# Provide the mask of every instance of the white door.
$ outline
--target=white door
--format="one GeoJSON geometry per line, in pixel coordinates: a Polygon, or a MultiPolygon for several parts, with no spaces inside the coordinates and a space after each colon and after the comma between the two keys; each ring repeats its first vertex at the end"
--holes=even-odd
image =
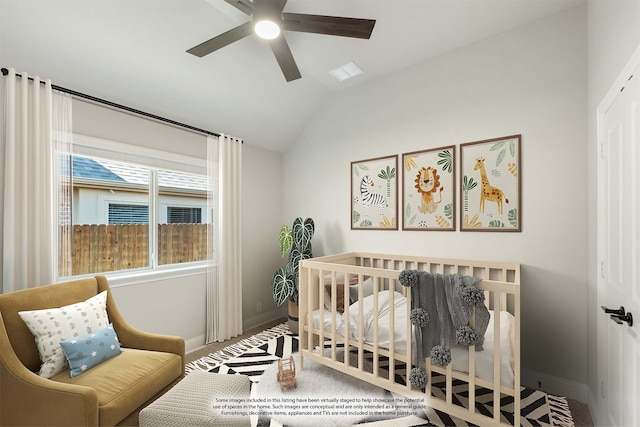
{"type": "Polygon", "coordinates": [[[598,137],[600,148],[598,175],[598,258],[600,270],[598,280],[598,303],[604,307],[598,310],[598,379],[600,387],[598,400],[599,418],[596,423],[613,426],[640,426],[640,65],[640,55],[636,54],[624,73],[598,110],[598,137]],[[605,308],[620,312],[605,312],[605,308]]]}

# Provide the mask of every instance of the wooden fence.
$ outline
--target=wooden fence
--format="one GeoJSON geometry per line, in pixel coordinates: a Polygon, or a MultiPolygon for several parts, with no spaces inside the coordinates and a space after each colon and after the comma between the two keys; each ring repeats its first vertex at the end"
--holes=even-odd
{"type": "MultiPolygon", "coordinates": [[[[71,276],[146,267],[149,265],[149,224],[110,224],[90,225],[60,226],[60,238],[61,246],[70,241],[71,248],[60,247],[59,268],[60,276],[71,276]],[[68,234],[71,229],[72,233],[70,240],[68,234]]],[[[158,263],[161,265],[206,260],[208,256],[207,243],[207,228],[209,224],[158,224],[158,263]]]]}

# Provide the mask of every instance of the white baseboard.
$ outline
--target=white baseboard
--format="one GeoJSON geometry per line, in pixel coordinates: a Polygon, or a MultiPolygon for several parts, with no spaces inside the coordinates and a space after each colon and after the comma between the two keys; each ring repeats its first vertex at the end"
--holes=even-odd
{"type": "Polygon", "coordinates": [[[199,349],[205,346],[205,341],[206,337],[203,335],[197,337],[189,339],[190,340],[185,340],[185,353],[188,353],[199,349]]]}
{"type": "Polygon", "coordinates": [[[272,321],[281,317],[286,317],[287,313],[286,309],[277,308],[268,312],[260,313],[260,315],[249,318],[243,319],[243,329],[246,331],[272,321]]]}
{"type": "Polygon", "coordinates": [[[572,398],[584,403],[588,402],[589,394],[589,390],[586,384],[576,382],[561,378],[525,369],[521,369],[521,385],[536,389],[539,389],[550,394],[572,398]]]}

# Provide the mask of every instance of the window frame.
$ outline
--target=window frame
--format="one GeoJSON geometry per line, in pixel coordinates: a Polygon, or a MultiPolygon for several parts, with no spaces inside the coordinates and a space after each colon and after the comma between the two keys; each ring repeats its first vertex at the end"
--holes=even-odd
{"type": "MultiPolygon", "coordinates": [[[[112,285],[132,284],[132,279],[137,283],[141,283],[205,273],[207,269],[208,261],[195,261],[182,263],[158,265],[157,255],[158,251],[157,227],[151,227],[151,224],[159,224],[159,212],[162,208],[159,200],[158,169],[168,170],[200,175],[207,177],[207,160],[175,153],[168,152],[74,133],[71,154],[85,156],[92,158],[103,158],[141,165],[150,169],[148,203],[149,210],[150,238],[149,264],[145,267],[123,270],[91,273],[80,275],[61,276],[58,270],[59,252],[59,239],[56,233],[56,243],[54,253],[55,276],[58,281],[78,279],[100,275],[108,277],[112,285]]],[[[203,207],[203,223],[213,223],[215,216],[203,207]]],[[[101,199],[104,208],[105,221],[108,222],[108,199],[114,200],[108,196],[101,199]]],[[[53,214],[58,224],[58,209],[56,205],[53,214]]]]}

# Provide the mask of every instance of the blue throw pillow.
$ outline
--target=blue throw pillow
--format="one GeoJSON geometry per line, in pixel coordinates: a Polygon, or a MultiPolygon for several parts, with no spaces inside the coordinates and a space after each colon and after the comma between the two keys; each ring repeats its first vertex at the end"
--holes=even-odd
{"type": "Polygon", "coordinates": [[[70,365],[70,373],[71,377],[75,377],[85,372],[91,368],[109,359],[118,355],[122,352],[118,339],[111,323],[109,326],[85,337],[59,342],[70,365]]]}

